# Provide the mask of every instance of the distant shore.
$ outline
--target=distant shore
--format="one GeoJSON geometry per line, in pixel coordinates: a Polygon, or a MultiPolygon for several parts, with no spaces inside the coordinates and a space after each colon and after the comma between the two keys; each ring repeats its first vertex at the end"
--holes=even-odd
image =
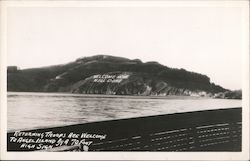
{"type": "Polygon", "coordinates": [[[134,95],[117,95],[99,94],[80,94],[65,92],[22,92],[8,91],[7,94],[23,93],[29,95],[43,94],[50,95],[67,95],[83,97],[89,97],[94,98],[92,97],[101,98],[121,98],[138,99],[227,99],[225,98],[219,98],[203,96],[184,96],[176,95],[158,96],[150,95],[146,96],[134,95]]]}

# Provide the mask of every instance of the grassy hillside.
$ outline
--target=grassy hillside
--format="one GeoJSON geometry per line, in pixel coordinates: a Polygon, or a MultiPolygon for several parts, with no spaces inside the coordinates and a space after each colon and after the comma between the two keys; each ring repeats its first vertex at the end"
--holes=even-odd
{"type": "Polygon", "coordinates": [[[46,67],[12,71],[8,71],[8,91],[37,92],[66,92],[89,93],[109,94],[146,95],[185,95],[198,94],[202,92],[208,94],[212,95],[216,93],[229,91],[220,86],[210,82],[210,78],[205,75],[193,72],[187,71],[184,69],[169,68],[156,62],[148,62],[144,63],[138,59],[132,60],[126,58],[103,55],[96,55],[96,56],[80,58],[73,62],[66,64],[46,67]],[[129,78],[118,82],[95,82],[94,75],[108,75],[111,73],[115,77],[129,72],[129,78]]]}

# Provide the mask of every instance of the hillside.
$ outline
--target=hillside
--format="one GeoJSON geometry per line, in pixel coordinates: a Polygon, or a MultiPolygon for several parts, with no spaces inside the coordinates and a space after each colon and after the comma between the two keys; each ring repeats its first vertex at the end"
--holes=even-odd
{"type": "Polygon", "coordinates": [[[35,92],[69,92],[76,93],[99,94],[133,95],[183,95],[206,96],[213,96],[218,93],[229,91],[220,86],[210,82],[210,78],[205,75],[193,72],[189,72],[184,69],[169,68],[156,62],[147,62],[143,63],[140,59],[131,60],[126,58],[103,55],[96,55],[96,56],[80,58],[73,62],[67,64],[21,70],[8,70],[8,91],[35,92]]]}

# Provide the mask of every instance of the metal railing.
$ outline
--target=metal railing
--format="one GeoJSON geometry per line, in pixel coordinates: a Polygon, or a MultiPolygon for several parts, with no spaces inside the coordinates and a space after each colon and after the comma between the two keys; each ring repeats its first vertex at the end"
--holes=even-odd
{"type": "MultiPolygon", "coordinates": [[[[241,124],[242,117],[241,108],[233,108],[231,109],[226,109],[202,111],[153,116],[118,120],[98,122],[76,125],[54,128],[33,130],[40,132],[44,131],[63,132],[67,133],[73,131],[76,133],[84,132],[106,134],[106,139],[100,140],[93,140],[93,143],[89,147],[84,147],[84,145],[67,146],[55,147],[46,151],[241,151],[241,133],[242,135],[241,124]]],[[[18,151],[12,143],[8,142],[8,150],[13,151],[18,151]]],[[[11,132],[7,135],[11,136],[11,132]]]]}

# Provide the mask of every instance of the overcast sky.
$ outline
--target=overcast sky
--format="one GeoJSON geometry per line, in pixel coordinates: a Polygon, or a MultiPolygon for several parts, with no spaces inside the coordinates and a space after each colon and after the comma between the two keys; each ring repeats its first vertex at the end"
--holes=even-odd
{"type": "Polygon", "coordinates": [[[212,81],[226,88],[233,89],[241,89],[241,79],[242,27],[241,11],[240,8],[227,7],[110,7],[85,8],[79,7],[77,8],[33,7],[8,8],[8,36],[8,52],[7,59],[8,65],[18,65],[21,69],[26,68],[46,66],[70,62],[80,57],[99,54],[103,54],[126,57],[133,59],[138,58],[144,62],[149,61],[156,61],[169,67],[182,68],[192,71],[208,75],[212,81]]]}

